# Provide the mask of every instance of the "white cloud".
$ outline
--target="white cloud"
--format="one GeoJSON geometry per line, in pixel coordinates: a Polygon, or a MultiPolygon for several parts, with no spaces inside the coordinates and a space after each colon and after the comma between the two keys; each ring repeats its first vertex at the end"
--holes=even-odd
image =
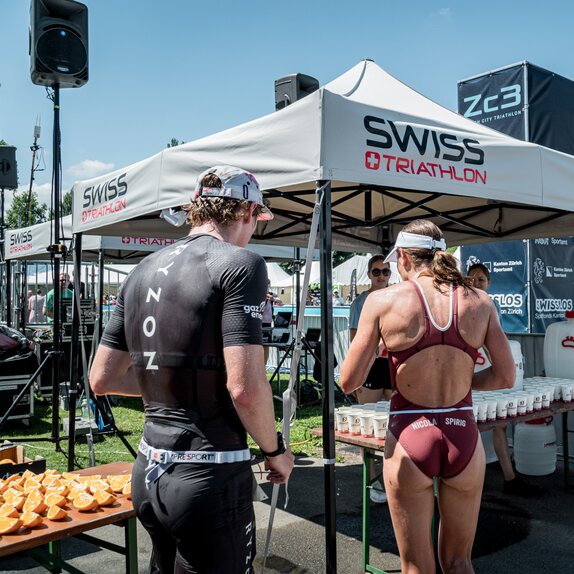
{"type": "MultiPolygon", "coordinates": [[[[51,184],[50,182],[39,185],[33,185],[33,190],[37,195],[39,204],[45,203],[50,209],[51,203],[51,184]]],[[[5,191],[5,214],[7,213],[11,206],[14,194],[14,193],[10,191],[5,191]]],[[[18,193],[27,192],[29,188],[28,186],[21,186],[15,191],[18,193]]]]}
{"type": "Polygon", "coordinates": [[[443,21],[451,21],[454,16],[453,11],[448,7],[444,7],[430,14],[431,22],[436,23],[443,21]]]}
{"type": "Polygon", "coordinates": [[[77,164],[71,166],[65,171],[76,180],[89,179],[110,171],[116,166],[112,163],[106,163],[99,160],[91,160],[87,159],[77,164]]]}

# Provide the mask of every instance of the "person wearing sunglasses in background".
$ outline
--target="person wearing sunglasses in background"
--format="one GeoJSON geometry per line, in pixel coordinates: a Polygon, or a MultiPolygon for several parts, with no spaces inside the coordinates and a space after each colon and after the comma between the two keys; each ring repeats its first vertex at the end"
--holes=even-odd
{"type": "MultiPolygon", "coordinates": [[[[375,255],[368,261],[368,276],[371,282],[371,286],[369,290],[362,293],[352,302],[349,321],[350,331],[350,341],[352,342],[356,334],[362,309],[369,294],[375,291],[388,287],[391,274],[389,264],[384,262],[385,256],[381,255],[375,255]]],[[[382,399],[391,400],[391,384],[388,357],[381,357],[376,359],[368,374],[363,386],[356,390],[354,394],[359,404],[376,402],[382,399]]],[[[374,483],[370,491],[371,501],[377,503],[385,503],[387,498],[380,480],[374,483]]],[[[374,462],[371,462],[371,477],[375,471],[374,462]]]]}

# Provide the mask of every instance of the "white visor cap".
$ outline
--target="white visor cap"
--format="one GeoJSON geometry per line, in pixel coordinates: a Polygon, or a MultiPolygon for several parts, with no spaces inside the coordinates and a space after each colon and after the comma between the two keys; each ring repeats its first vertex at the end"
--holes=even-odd
{"type": "Polygon", "coordinates": [[[392,249],[385,259],[385,263],[397,261],[397,248],[411,248],[435,250],[446,250],[446,243],[444,239],[436,240],[429,236],[405,232],[400,232],[392,249]]]}

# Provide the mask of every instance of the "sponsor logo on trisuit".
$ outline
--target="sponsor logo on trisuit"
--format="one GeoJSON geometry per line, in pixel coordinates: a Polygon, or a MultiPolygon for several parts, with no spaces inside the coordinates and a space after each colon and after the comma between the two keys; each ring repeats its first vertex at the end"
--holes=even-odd
{"type": "Polygon", "coordinates": [[[124,210],[127,206],[126,195],[128,191],[127,172],[102,183],[92,186],[86,188],[83,193],[83,208],[81,216],[82,222],[86,222],[124,210]]]}

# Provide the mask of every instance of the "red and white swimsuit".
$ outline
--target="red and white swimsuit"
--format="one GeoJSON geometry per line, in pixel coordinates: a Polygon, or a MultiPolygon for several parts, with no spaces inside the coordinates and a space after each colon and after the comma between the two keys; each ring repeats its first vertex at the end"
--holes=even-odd
{"type": "Polygon", "coordinates": [[[458,303],[457,288],[451,285],[449,323],[444,327],[439,327],[434,320],[422,289],[416,281],[410,281],[418,295],[423,311],[425,323],[425,332],[417,343],[408,349],[396,352],[389,351],[389,359],[393,392],[391,403],[389,430],[401,445],[419,469],[430,478],[437,476],[448,478],[456,476],[466,467],[474,453],[478,437],[478,431],[472,409],[472,399],[470,390],[462,401],[444,408],[430,408],[412,403],[402,396],[396,385],[396,376],[399,366],[408,361],[410,357],[426,348],[438,345],[446,345],[457,348],[468,354],[474,362],[478,355],[478,351],[463,340],[458,328],[458,303]]]}

